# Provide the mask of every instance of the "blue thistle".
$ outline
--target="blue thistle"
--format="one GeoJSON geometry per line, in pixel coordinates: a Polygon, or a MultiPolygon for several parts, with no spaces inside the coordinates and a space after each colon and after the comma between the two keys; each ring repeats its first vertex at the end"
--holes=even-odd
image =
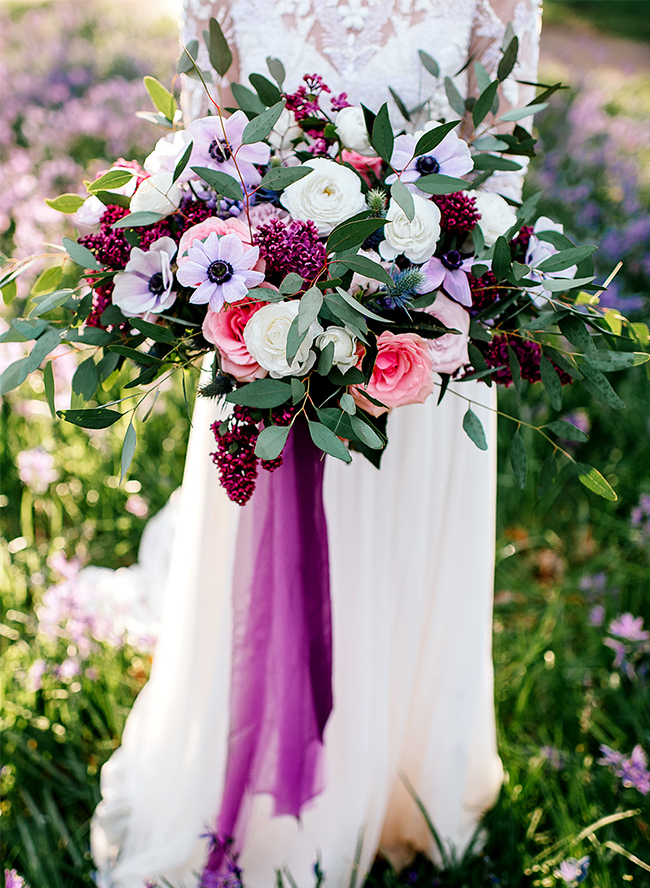
{"type": "Polygon", "coordinates": [[[418,288],[423,282],[424,278],[422,272],[417,268],[411,267],[402,271],[396,270],[392,271],[393,284],[387,287],[386,292],[379,295],[378,301],[383,307],[388,309],[401,308],[407,308],[413,298],[418,295],[418,288]]]}

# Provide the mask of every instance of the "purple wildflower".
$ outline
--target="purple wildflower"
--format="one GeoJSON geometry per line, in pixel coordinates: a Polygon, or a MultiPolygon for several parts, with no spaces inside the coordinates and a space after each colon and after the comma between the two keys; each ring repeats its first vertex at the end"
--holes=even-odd
{"type": "Polygon", "coordinates": [[[246,185],[257,185],[261,179],[261,175],[255,165],[267,165],[270,158],[270,147],[262,143],[242,144],[243,133],[248,121],[243,111],[238,111],[226,120],[217,115],[194,120],[187,129],[194,144],[188,167],[203,166],[223,172],[239,181],[241,175],[246,185]]]}
{"type": "Polygon", "coordinates": [[[636,642],[646,641],[650,639],[650,632],[643,629],[643,617],[635,617],[630,613],[624,613],[611,622],[609,626],[609,632],[614,635],[627,641],[636,642]]]}
{"type": "Polygon", "coordinates": [[[468,278],[467,271],[474,264],[472,259],[463,260],[460,253],[456,249],[443,254],[440,258],[432,257],[422,267],[423,283],[417,288],[420,293],[428,293],[440,288],[452,299],[465,307],[470,307],[472,303],[472,295],[468,278]]]}
{"type": "Polygon", "coordinates": [[[599,627],[603,624],[605,616],[605,608],[601,605],[595,605],[591,610],[589,614],[589,624],[595,627],[599,627]]]}
{"type": "Polygon", "coordinates": [[[210,310],[218,312],[226,302],[231,303],[239,301],[247,295],[249,289],[265,281],[263,273],[251,270],[259,258],[259,246],[245,250],[241,240],[234,234],[220,236],[213,231],[204,242],[196,240],[189,249],[186,260],[177,270],[177,278],[183,286],[197,288],[188,301],[194,304],[209,303],[210,310]]]}
{"type": "Polygon", "coordinates": [[[332,96],[331,101],[332,111],[339,111],[346,107],[351,107],[351,103],[348,101],[348,97],[347,92],[343,92],[337,96],[332,96]]]}
{"type": "Polygon", "coordinates": [[[437,147],[427,154],[416,157],[415,152],[418,139],[412,134],[398,136],[395,140],[390,166],[396,171],[386,178],[386,184],[392,184],[399,178],[409,189],[429,199],[429,194],[423,194],[417,187],[417,180],[423,176],[437,174],[459,177],[473,170],[473,163],[467,143],[453,132],[449,132],[437,147]]]}
{"type": "Polygon", "coordinates": [[[634,676],[634,671],[630,664],[626,662],[627,648],[623,642],[609,638],[604,638],[603,643],[615,652],[615,659],[612,667],[619,670],[622,666],[628,677],[633,678],[634,676]]]}
{"type": "Polygon", "coordinates": [[[585,856],[579,860],[575,858],[569,858],[561,863],[559,867],[554,872],[555,876],[562,879],[567,886],[574,886],[580,884],[586,879],[588,872],[590,860],[590,856],[585,856]]]}
{"type": "Polygon", "coordinates": [[[626,757],[622,754],[603,744],[600,748],[603,757],[597,763],[608,766],[621,781],[624,787],[637,789],[643,795],[650,793],[650,772],[647,767],[647,759],[644,751],[640,745],[635,746],[630,756],[626,757]]]}
{"type": "Polygon", "coordinates": [[[17,872],[15,869],[4,869],[5,888],[26,888],[24,880],[17,872]]]}
{"type": "Polygon", "coordinates": [[[174,278],[171,269],[171,262],[176,253],[177,246],[170,237],[162,237],[151,244],[147,253],[139,247],[133,248],[128,262],[124,271],[117,274],[115,278],[112,300],[127,318],[150,313],[159,313],[168,309],[175,301],[176,295],[173,291],[174,278]]]}
{"type": "MultiPolygon", "coordinates": [[[[602,593],[606,584],[606,576],[604,572],[600,572],[594,575],[589,574],[582,577],[579,584],[579,588],[581,591],[594,593],[602,593]]],[[[568,416],[564,418],[570,421],[574,421],[572,417],[570,420],[568,416]]],[[[575,421],[574,424],[579,425],[575,421]]],[[[589,429],[584,429],[582,430],[586,431],[589,429]]]]}

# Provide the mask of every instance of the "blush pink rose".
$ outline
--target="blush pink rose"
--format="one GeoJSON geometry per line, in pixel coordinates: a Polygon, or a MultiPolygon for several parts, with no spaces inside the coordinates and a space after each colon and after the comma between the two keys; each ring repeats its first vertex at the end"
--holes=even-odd
{"type": "MultiPolygon", "coordinates": [[[[251,233],[247,223],[235,218],[222,219],[215,217],[211,217],[189,228],[181,237],[178,249],[178,265],[180,266],[187,261],[187,253],[193,242],[197,239],[203,241],[213,232],[220,236],[233,233],[241,240],[245,250],[251,249],[253,245],[251,241],[251,233]]],[[[260,258],[253,268],[264,273],[266,265],[265,260],[260,258]]]]}
{"type": "Polygon", "coordinates": [[[440,373],[451,374],[469,362],[468,348],[470,319],[469,313],[459,304],[438,292],[434,303],[424,310],[435,317],[448,327],[458,330],[460,333],[448,333],[436,339],[429,340],[428,343],[433,363],[433,371],[440,373]]]}
{"type": "Polygon", "coordinates": [[[434,389],[432,358],[427,341],[415,333],[395,334],[385,330],[377,339],[378,353],[372,375],[366,388],[354,388],[351,392],[357,406],[375,416],[381,415],[386,409],[414,403],[423,403],[434,389]],[[385,404],[386,408],[379,407],[373,404],[364,397],[364,392],[385,404]]]}
{"type": "Polygon", "coordinates": [[[381,157],[366,157],[354,151],[343,149],[342,154],[343,161],[350,164],[363,177],[367,184],[372,185],[367,171],[373,171],[377,177],[381,174],[382,161],[381,157]]]}
{"type": "Polygon", "coordinates": [[[250,317],[267,303],[244,299],[236,303],[226,304],[222,310],[215,312],[208,308],[202,327],[204,337],[218,348],[221,356],[221,366],[224,372],[229,373],[241,382],[250,382],[266,376],[267,372],[251,357],[244,340],[243,332],[250,317]]]}

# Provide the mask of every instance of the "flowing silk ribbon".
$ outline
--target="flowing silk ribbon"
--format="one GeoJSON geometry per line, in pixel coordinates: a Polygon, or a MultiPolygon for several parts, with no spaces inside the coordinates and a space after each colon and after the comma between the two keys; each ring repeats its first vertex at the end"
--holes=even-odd
{"type": "Polygon", "coordinates": [[[255,491],[240,519],[233,586],[233,643],[229,738],[224,793],[216,827],[217,840],[212,847],[204,875],[224,872],[228,847],[238,853],[246,823],[246,802],[253,793],[268,793],[274,798],[274,814],[299,816],[303,805],[321,791],[321,760],[324,728],[332,708],[332,652],[327,531],[322,494],[324,455],[311,441],[306,422],[296,421],[283,452],[283,464],[273,473],[260,470],[255,491]],[[224,840],[232,840],[231,846],[224,847],[224,840]]]}

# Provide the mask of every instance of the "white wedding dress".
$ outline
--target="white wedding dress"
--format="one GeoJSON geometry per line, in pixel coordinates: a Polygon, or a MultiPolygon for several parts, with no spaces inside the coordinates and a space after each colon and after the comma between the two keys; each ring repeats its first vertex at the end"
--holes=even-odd
{"type": "MultiPolygon", "coordinates": [[[[501,788],[502,770],[496,747],[491,647],[496,481],[495,391],[480,383],[467,383],[449,391],[439,407],[434,394],[425,404],[398,409],[389,417],[389,444],[380,472],[357,454],[349,466],[328,457],[324,493],[329,532],[334,652],[334,708],[325,732],[325,788],[300,819],[272,817],[269,797],[255,796],[241,862],[246,888],[273,888],[276,868],[288,868],[300,888],[312,886],[318,855],[331,888],[349,885],[360,838],[359,885],[379,849],[400,867],[419,849],[435,857],[436,850],[421,813],[403,784],[402,773],[413,784],[444,841],[461,853],[501,788]],[[455,392],[486,405],[475,408],[486,430],[490,449],[481,453],[461,429],[467,404],[455,392]]],[[[198,837],[214,825],[223,786],[228,737],[231,633],[230,587],[240,507],[227,500],[210,459],[215,402],[199,399],[195,410],[167,585],[162,629],[149,680],[128,718],[122,744],[102,770],[102,799],[93,821],[93,849],[102,886],[141,888],[144,881],[164,877],[175,886],[195,886],[206,859],[206,842],[198,837]]],[[[186,0],[184,40],[198,36],[211,15],[216,15],[238,52],[241,80],[251,71],[264,72],[266,55],[281,57],[287,70],[287,87],[295,90],[303,73],[320,73],[335,92],[347,90],[352,101],[363,101],[376,109],[387,97],[388,84],[411,106],[418,101],[423,77],[416,50],[422,48],[439,61],[443,74],[455,74],[471,51],[493,72],[507,22],[512,21],[522,45],[518,80],[535,81],[539,25],[536,0],[229,0],[186,0]]],[[[521,182],[503,175],[493,187],[515,193],[521,182]]],[[[512,105],[528,101],[531,92],[515,89],[505,97],[512,105]]],[[[188,96],[193,115],[200,114],[202,98],[196,90],[188,96]]]]}

